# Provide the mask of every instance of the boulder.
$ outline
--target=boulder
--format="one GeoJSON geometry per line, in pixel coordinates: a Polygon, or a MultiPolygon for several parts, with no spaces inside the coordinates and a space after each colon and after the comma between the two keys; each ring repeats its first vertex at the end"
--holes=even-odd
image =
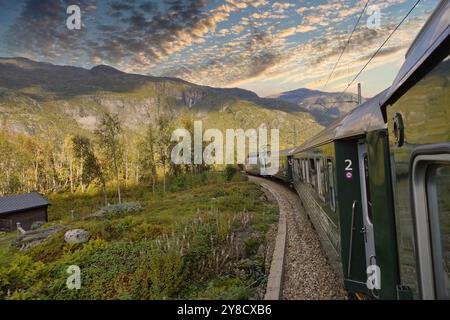
{"type": "Polygon", "coordinates": [[[70,244],[75,243],[79,244],[84,243],[88,241],[91,235],[89,232],[83,229],[74,229],[67,231],[64,236],[66,242],[70,244]]]}

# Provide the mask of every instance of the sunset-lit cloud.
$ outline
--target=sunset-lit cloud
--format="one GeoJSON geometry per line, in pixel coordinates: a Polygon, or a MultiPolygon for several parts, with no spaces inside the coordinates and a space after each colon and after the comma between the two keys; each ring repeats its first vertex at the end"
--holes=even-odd
{"type": "MultiPolygon", "coordinates": [[[[0,0],[0,56],[25,56],[32,59],[58,64],[68,64],[90,68],[97,64],[108,64],[124,71],[159,76],[177,77],[203,85],[228,87],[237,86],[253,90],[262,96],[302,87],[331,91],[342,90],[399,22],[415,1],[411,0],[374,0],[369,3],[381,9],[381,28],[375,31],[367,27],[368,14],[364,14],[327,87],[322,87],[346,43],[347,39],[365,4],[366,0],[309,0],[305,1],[237,0],[215,1],[211,0],[109,1],[81,0],[77,1],[82,11],[82,30],[68,30],[65,25],[67,5],[72,4],[70,0],[24,0],[13,2],[0,0]]],[[[439,0],[429,0],[419,5],[386,45],[361,76],[367,95],[373,95],[381,87],[387,87],[393,79],[394,69],[399,67],[406,50],[439,0]]]]}

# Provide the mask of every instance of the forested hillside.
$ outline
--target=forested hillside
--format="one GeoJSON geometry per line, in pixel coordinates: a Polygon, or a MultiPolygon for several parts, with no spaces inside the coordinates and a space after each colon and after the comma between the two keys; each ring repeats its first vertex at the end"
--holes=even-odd
{"type": "Polygon", "coordinates": [[[170,134],[176,128],[192,129],[193,120],[203,120],[203,129],[214,128],[222,130],[240,128],[244,129],[264,127],[280,129],[280,141],[282,148],[299,144],[322,128],[307,112],[299,111],[293,114],[278,110],[273,100],[260,98],[251,92],[240,89],[222,89],[199,86],[177,79],[152,77],[125,73],[107,66],[98,66],[89,70],[67,66],[57,66],[21,58],[1,58],[0,66],[0,152],[3,156],[0,160],[0,195],[30,191],[53,192],[81,190],[118,181],[123,184],[144,182],[151,185],[159,172],[174,173],[185,168],[172,168],[167,158],[170,145],[170,134]],[[115,133],[113,137],[108,137],[111,127],[115,133]]]}

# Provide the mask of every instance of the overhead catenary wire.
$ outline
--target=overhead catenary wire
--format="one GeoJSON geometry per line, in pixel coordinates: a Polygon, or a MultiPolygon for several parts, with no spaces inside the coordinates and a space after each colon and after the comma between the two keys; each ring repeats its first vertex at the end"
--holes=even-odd
{"type": "Polygon", "coordinates": [[[358,19],[355,24],[352,31],[349,36],[344,47],[339,56],[336,62],[333,67],[331,72],[327,80],[322,89],[322,91],[325,89],[330,80],[340,61],[349,44],[352,37],[365,11],[370,1],[371,0],[367,0],[364,7],[359,16],[358,19]]]}
{"type": "Polygon", "coordinates": [[[399,23],[393,30],[380,46],[369,59],[362,68],[347,86],[341,94],[341,96],[345,94],[345,93],[349,88],[356,80],[370,63],[377,55],[388,41],[408,17],[411,13],[421,1],[422,0],[417,0],[410,10],[408,12],[399,23]]]}

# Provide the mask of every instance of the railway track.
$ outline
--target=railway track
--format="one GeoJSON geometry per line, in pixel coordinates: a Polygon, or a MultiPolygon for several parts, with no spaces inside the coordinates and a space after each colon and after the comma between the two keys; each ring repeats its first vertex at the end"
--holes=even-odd
{"type": "MultiPolygon", "coordinates": [[[[273,290],[274,282],[279,281],[280,290],[279,299],[296,300],[345,299],[346,295],[339,278],[329,264],[321,248],[319,240],[301,205],[298,195],[288,188],[272,180],[258,177],[250,176],[249,180],[259,185],[271,193],[278,203],[280,210],[280,214],[281,218],[286,220],[286,227],[285,244],[276,246],[277,248],[274,253],[274,259],[276,255],[284,257],[282,262],[283,270],[274,270],[274,263],[272,263],[269,279],[268,290],[273,290]],[[277,250],[284,250],[284,252],[277,252],[277,250]]],[[[278,234],[277,241],[284,241],[283,237],[278,234]]]]}

